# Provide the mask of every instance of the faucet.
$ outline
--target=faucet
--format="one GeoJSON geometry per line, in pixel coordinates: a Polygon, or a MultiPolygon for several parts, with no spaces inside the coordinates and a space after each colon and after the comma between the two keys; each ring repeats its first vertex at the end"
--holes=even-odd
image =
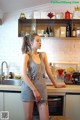
{"type": "Polygon", "coordinates": [[[8,65],[6,61],[3,61],[1,64],[1,80],[6,80],[8,77],[8,65]],[[4,63],[6,65],[6,69],[4,73],[3,67],[4,69],[4,63]]]}

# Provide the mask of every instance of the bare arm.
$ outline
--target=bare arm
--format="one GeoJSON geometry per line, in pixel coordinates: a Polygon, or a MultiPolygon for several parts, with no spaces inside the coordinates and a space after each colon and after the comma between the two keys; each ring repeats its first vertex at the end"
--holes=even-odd
{"type": "Polygon", "coordinates": [[[33,92],[35,96],[37,101],[41,100],[40,99],[40,95],[33,83],[32,83],[30,79],[27,75],[27,73],[29,62],[29,55],[28,54],[24,54],[23,56],[22,69],[22,76],[25,83],[30,87],[33,92]]]}
{"type": "Polygon", "coordinates": [[[58,83],[56,82],[50,69],[50,66],[49,66],[46,53],[42,53],[43,60],[45,65],[46,72],[48,75],[50,79],[55,87],[64,87],[65,85],[65,83],[58,83]]]}

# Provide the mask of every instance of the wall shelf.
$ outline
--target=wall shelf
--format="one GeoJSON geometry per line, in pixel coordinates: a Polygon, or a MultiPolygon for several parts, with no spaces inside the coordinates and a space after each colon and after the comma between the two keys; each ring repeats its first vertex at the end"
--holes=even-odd
{"type": "MultiPolygon", "coordinates": [[[[77,26],[76,27],[76,28],[80,28],[80,20],[78,19],[18,19],[18,37],[22,37],[26,34],[28,33],[28,34],[34,31],[37,32],[38,30],[42,30],[46,31],[47,27],[49,28],[51,25],[53,33],[53,37],[59,38],[56,34],[56,32],[59,28],[63,26],[64,27],[66,27],[67,24],[70,24],[71,26],[71,31],[72,33],[73,25],[77,26]]],[[[76,39],[74,38],[80,39],[77,37],[64,37],[67,39],[71,39],[69,38],[76,39]]],[[[62,38],[63,40],[63,37],[62,38]]]]}

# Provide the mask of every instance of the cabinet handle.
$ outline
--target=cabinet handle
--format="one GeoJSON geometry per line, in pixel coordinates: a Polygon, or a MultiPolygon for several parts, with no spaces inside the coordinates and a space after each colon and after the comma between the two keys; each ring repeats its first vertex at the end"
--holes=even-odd
{"type": "Polygon", "coordinates": [[[61,101],[61,98],[54,98],[52,99],[48,99],[48,101],[61,101]]]}

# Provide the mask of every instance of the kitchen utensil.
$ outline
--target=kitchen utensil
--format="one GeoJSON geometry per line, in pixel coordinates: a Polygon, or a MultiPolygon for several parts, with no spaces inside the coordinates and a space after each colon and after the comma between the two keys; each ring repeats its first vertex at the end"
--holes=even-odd
{"type": "Polygon", "coordinates": [[[73,14],[68,11],[66,11],[65,14],[65,19],[70,19],[71,18],[70,14],[73,14]]]}

